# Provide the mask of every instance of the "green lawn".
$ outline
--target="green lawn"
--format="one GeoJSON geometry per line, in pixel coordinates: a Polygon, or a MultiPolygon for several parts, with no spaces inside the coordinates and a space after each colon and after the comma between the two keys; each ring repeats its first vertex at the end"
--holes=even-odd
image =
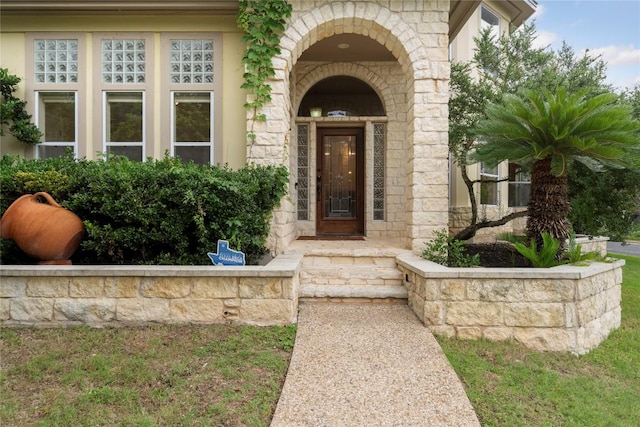
{"type": "Polygon", "coordinates": [[[177,426],[209,425],[216,426],[268,426],[282,387],[295,337],[295,326],[277,327],[170,325],[148,327],[92,329],[88,327],[0,329],[0,425],[4,427],[17,426],[177,426]]]}
{"type": "Polygon", "coordinates": [[[513,342],[494,343],[483,340],[471,341],[455,340],[439,337],[438,341],[464,384],[468,395],[483,425],[492,426],[640,426],[640,258],[620,255],[611,255],[626,260],[622,290],[622,324],[604,343],[586,355],[580,357],[558,353],[538,353],[513,342]]]}

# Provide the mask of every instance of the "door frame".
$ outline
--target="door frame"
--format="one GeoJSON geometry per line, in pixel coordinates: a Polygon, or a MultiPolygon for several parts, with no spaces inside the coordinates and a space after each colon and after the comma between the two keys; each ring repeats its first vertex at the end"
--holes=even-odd
{"type": "Polygon", "coordinates": [[[334,126],[330,127],[318,127],[316,133],[316,227],[316,235],[323,236],[365,236],[365,204],[366,200],[365,173],[365,130],[363,126],[353,127],[334,126]],[[322,174],[324,157],[323,140],[325,136],[342,136],[356,136],[356,218],[325,218],[322,199],[323,192],[322,188],[323,184],[322,174]]]}

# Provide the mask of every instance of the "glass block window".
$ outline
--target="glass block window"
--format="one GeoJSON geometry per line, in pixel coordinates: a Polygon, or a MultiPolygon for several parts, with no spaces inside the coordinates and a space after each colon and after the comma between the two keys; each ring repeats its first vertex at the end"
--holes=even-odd
{"type": "Polygon", "coordinates": [[[301,124],[297,126],[297,140],[298,160],[297,173],[298,177],[297,194],[297,220],[309,220],[309,141],[309,125],[305,124],[301,124]]]}
{"type": "Polygon", "coordinates": [[[213,40],[171,40],[170,47],[170,80],[172,84],[192,84],[214,83],[214,44],[213,40]]]}
{"type": "Polygon", "coordinates": [[[36,39],[34,42],[34,79],[36,83],[78,83],[78,39],[36,39]]]}
{"type": "Polygon", "coordinates": [[[374,133],[373,152],[373,220],[385,220],[385,141],[385,123],[378,123],[373,125],[374,133]]]}
{"type": "Polygon", "coordinates": [[[113,40],[102,40],[102,83],[119,84],[145,83],[146,60],[145,51],[145,39],[115,39],[113,40]]]}

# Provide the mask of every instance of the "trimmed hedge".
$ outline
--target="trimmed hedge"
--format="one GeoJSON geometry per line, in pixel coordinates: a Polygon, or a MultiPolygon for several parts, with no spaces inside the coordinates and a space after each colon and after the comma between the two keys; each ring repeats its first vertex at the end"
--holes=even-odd
{"type": "MultiPolygon", "coordinates": [[[[245,252],[248,264],[256,264],[267,251],[265,244],[269,229],[272,212],[286,193],[289,173],[285,167],[251,165],[235,171],[225,167],[195,165],[172,158],[134,162],[119,157],[106,161],[75,160],[70,157],[41,160],[29,160],[13,156],[3,156],[0,162],[0,212],[4,213],[8,206],[21,195],[41,191],[48,192],[61,205],[77,214],[85,223],[86,235],[80,248],[72,258],[73,264],[136,264],[195,265],[210,264],[206,252],[215,252],[218,239],[228,240],[232,248],[245,252]]],[[[2,240],[1,260],[3,264],[22,264],[35,262],[26,257],[12,241],[2,240]]]]}

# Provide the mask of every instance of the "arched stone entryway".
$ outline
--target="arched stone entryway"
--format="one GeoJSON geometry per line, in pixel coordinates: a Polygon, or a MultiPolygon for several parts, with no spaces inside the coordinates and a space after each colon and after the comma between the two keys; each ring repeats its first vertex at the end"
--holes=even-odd
{"type": "MultiPolygon", "coordinates": [[[[448,226],[448,182],[447,113],[449,66],[447,55],[448,9],[446,2],[381,2],[320,1],[291,1],[293,8],[292,17],[281,39],[281,54],[273,60],[277,75],[272,80],[272,103],[263,109],[268,118],[267,123],[247,123],[257,135],[256,143],[248,149],[248,161],[265,164],[282,163],[289,165],[293,171],[297,162],[292,148],[297,141],[296,122],[297,107],[305,91],[321,79],[333,75],[345,75],[359,78],[374,88],[384,103],[387,115],[385,126],[386,144],[385,159],[393,158],[390,149],[402,150],[402,157],[396,160],[398,170],[403,169],[403,178],[396,174],[393,180],[385,181],[385,219],[380,221],[368,220],[367,234],[382,236],[405,237],[407,246],[420,251],[424,241],[432,237],[433,231],[448,226]],[[368,37],[386,47],[397,60],[389,64],[363,61],[311,64],[298,60],[307,49],[319,41],[340,34],[355,34],[368,37]],[[396,191],[395,197],[403,203],[400,211],[389,211],[389,196],[396,191]]],[[[275,215],[271,245],[277,252],[306,229],[298,223],[295,181],[291,180],[290,196],[275,215]]],[[[373,120],[365,121],[363,125],[373,135],[373,120]]]]}

